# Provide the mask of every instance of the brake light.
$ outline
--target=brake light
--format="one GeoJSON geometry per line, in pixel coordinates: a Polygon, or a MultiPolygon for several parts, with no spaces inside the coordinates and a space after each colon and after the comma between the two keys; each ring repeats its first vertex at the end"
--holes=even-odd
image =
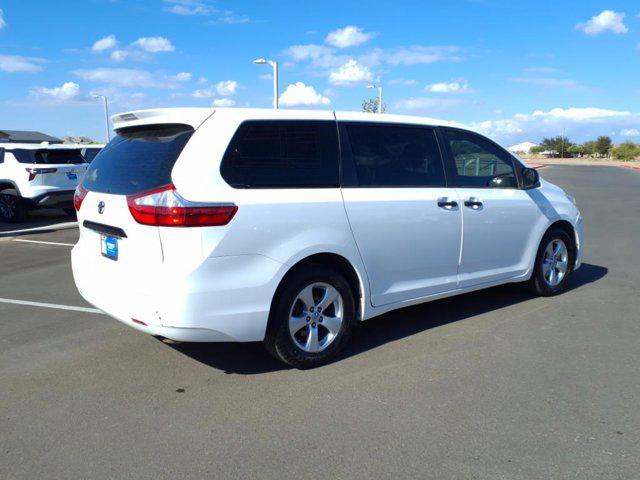
{"type": "Polygon", "coordinates": [[[76,188],[74,193],[73,202],[75,210],[78,211],[80,210],[82,203],[88,192],[83,186],[80,182],[76,188]]]}
{"type": "Polygon", "coordinates": [[[26,168],[24,169],[28,172],[29,176],[28,180],[30,181],[34,180],[37,175],[40,174],[49,173],[53,173],[57,172],[57,168],[26,168]]]}
{"type": "Polygon", "coordinates": [[[200,226],[220,226],[228,224],[234,216],[238,207],[232,204],[204,204],[191,202],[181,197],[176,191],[172,184],[156,189],[127,197],[128,208],[136,222],[144,225],[159,226],[187,227],[200,226]]]}

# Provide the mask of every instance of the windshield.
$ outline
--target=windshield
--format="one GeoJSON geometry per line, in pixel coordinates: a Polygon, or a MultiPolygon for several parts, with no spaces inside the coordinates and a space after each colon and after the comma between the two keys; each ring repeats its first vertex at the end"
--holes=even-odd
{"type": "Polygon", "coordinates": [[[19,163],[34,164],[54,164],[58,165],[65,164],[84,164],[86,162],[79,149],[77,150],[45,150],[47,149],[39,150],[16,149],[11,151],[19,163]]]}
{"type": "Polygon", "coordinates": [[[88,190],[105,193],[128,195],[142,192],[171,183],[171,172],[178,157],[194,131],[191,126],[176,124],[165,124],[163,125],[149,125],[118,130],[117,135],[92,161],[83,181],[83,186],[88,190]]]}
{"type": "Polygon", "coordinates": [[[84,151],[83,155],[87,163],[91,163],[96,156],[101,150],[101,148],[85,148],[84,151]]]}

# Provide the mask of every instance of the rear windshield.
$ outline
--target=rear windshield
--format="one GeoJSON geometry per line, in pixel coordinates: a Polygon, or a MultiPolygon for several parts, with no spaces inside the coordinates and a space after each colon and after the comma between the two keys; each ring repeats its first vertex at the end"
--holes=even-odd
{"type": "Polygon", "coordinates": [[[83,186],[88,190],[105,193],[128,195],[139,193],[171,183],[171,172],[178,157],[194,131],[191,126],[173,124],[132,127],[119,130],[117,134],[91,163],[83,180],[83,186]]]}
{"type": "Polygon", "coordinates": [[[12,152],[19,163],[34,164],[55,164],[59,165],[64,164],[84,164],[86,162],[79,149],[75,150],[70,149],[68,150],[38,150],[14,149],[12,152]]]}

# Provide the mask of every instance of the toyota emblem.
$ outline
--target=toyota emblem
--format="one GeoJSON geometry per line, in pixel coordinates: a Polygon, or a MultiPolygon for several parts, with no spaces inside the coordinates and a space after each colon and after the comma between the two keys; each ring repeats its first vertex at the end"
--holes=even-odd
{"type": "Polygon", "coordinates": [[[98,204],[97,209],[99,214],[103,214],[105,208],[105,204],[104,201],[100,201],[98,204]]]}

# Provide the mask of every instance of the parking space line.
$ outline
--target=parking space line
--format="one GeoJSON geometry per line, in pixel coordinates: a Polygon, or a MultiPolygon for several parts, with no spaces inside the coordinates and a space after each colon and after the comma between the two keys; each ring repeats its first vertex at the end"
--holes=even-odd
{"type": "Polygon", "coordinates": [[[28,243],[43,244],[50,245],[65,246],[69,246],[73,247],[74,245],[75,244],[65,243],[56,242],[44,241],[35,240],[21,239],[14,239],[11,241],[18,242],[28,243]]]}
{"type": "Polygon", "coordinates": [[[94,308],[74,306],[46,303],[12,299],[0,298],[0,303],[4,303],[21,305],[57,309],[75,311],[90,313],[101,314],[106,314],[98,309],[94,308]]]}

